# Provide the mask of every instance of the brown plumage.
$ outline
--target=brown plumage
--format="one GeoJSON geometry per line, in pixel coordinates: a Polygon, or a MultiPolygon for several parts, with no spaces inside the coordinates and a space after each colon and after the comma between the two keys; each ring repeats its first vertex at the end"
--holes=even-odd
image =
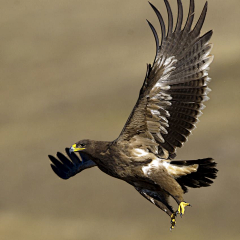
{"type": "Polygon", "coordinates": [[[66,179],[87,168],[95,166],[110,176],[123,180],[130,184],[144,197],[171,216],[171,229],[175,227],[177,213],[184,214],[184,208],[190,204],[184,202],[183,195],[189,187],[197,188],[209,186],[213,183],[211,179],[215,179],[217,171],[215,162],[210,158],[185,161],[171,161],[176,155],[176,148],[181,147],[194,128],[202,109],[204,108],[203,102],[209,99],[207,95],[209,91],[208,84],[210,80],[208,76],[209,66],[213,59],[210,53],[212,46],[209,42],[212,35],[212,30],[200,37],[200,31],[204,22],[207,10],[207,2],[196,24],[192,30],[192,24],[194,16],[194,1],[190,0],[189,13],[184,27],[182,27],[183,13],[181,0],[177,0],[178,6],[178,15],[175,29],[173,32],[173,18],[171,9],[168,1],[164,0],[168,14],[168,28],[166,33],[164,21],[159,11],[150,3],[159,20],[162,32],[161,42],[160,46],[157,32],[150,22],[148,22],[156,41],[156,55],[152,65],[148,65],[145,79],[135,106],[118,138],[111,142],[88,140],[82,140],[73,145],[70,149],[66,149],[67,157],[60,153],[56,157],[48,156],[52,162],[51,166],[53,170],[59,177],[66,179]],[[179,205],[178,210],[174,212],[168,201],[169,196],[173,197],[179,205]],[[79,152],[81,159],[77,156],[74,152],[79,152]]]}

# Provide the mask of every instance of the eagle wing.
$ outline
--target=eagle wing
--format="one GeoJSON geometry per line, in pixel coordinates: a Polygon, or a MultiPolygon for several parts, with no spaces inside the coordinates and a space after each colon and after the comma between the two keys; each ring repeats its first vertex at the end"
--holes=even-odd
{"type": "Polygon", "coordinates": [[[144,139],[151,150],[160,157],[172,159],[176,156],[176,148],[181,147],[194,128],[202,109],[204,108],[203,102],[208,100],[207,94],[210,90],[207,86],[210,80],[208,76],[209,66],[213,59],[213,55],[209,55],[213,45],[209,43],[213,31],[209,31],[201,37],[200,32],[203,25],[207,11],[207,1],[205,4],[201,14],[194,28],[192,30],[192,24],[194,16],[194,0],[190,0],[190,4],[188,16],[184,27],[182,27],[183,11],[181,0],[177,0],[178,6],[178,14],[176,26],[173,32],[173,18],[171,9],[168,1],[164,0],[168,14],[168,29],[166,34],[164,20],[159,11],[150,3],[159,20],[162,33],[161,43],[159,46],[159,41],[158,34],[153,26],[149,21],[148,23],[153,33],[156,43],[156,55],[152,66],[149,64],[147,68],[147,73],[136,104],[117,140],[118,141],[125,141],[138,137],[144,139]]]}
{"type": "Polygon", "coordinates": [[[79,152],[80,158],[74,153],[70,153],[68,148],[65,149],[67,156],[67,157],[63,154],[59,152],[57,154],[57,158],[51,155],[48,156],[51,161],[51,167],[54,172],[61,178],[63,179],[67,179],[75,175],[85,169],[90,168],[96,166],[96,165],[88,156],[88,155],[82,152],[79,152]]]}

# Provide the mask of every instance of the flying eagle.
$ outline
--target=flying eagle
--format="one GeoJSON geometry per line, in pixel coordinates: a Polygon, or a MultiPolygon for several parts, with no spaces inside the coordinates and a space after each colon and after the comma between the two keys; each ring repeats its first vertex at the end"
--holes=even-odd
{"type": "Polygon", "coordinates": [[[200,37],[200,31],[203,25],[207,11],[207,1],[196,24],[192,29],[194,14],[194,0],[190,0],[189,13],[184,27],[182,27],[183,15],[183,9],[181,0],[177,0],[178,8],[178,15],[175,28],[173,31],[173,15],[168,0],[164,0],[168,15],[168,25],[167,32],[162,16],[155,6],[150,3],[160,23],[162,35],[160,44],[157,32],[152,24],[148,22],[154,36],[156,44],[156,55],[152,65],[148,64],[145,79],[141,88],[137,102],[130,115],[120,135],[113,141],[82,140],[72,145],[70,149],[66,147],[66,153],[68,157],[58,152],[56,157],[49,155],[52,169],[60,178],[67,179],[71,177],[85,169],[96,166],[105,173],[113,177],[123,180],[131,185],[144,197],[169,215],[171,219],[171,229],[175,227],[177,214],[184,215],[185,207],[191,205],[184,201],[183,194],[187,192],[188,187],[196,188],[210,186],[215,178],[217,173],[216,164],[212,158],[208,158],[195,160],[175,161],[177,147],[181,147],[194,128],[204,106],[203,102],[208,100],[207,94],[210,90],[207,85],[210,81],[208,74],[209,66],[213,59],[210,53],[212,45],[209,41],[213,32],[209,31],[200,37]],[[168,202],[170,196],[178,203],[178,208],[175,212],[168,202]],[[79,152],[80,158],[74,153],[79,152]]]}

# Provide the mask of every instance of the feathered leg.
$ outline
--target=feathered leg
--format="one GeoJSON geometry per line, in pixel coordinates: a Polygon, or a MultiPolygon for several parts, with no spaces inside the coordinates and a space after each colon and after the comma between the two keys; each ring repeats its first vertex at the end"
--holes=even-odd
{"type": "Polygon", "coordinates": [[[157,191],[152,191],[147,189],[137,188],[135,189],[145,198],[152,203],[165,212],[170,216],[171,220],[171,225],[170,230],[174,228],[176,224],[176,212],[174,212],[172,208],[168,203],[168,198],[170,196],[166,193],[157,191]]]}
{"type": "Polygon", "coordinates": [[[174,213],[173,209],[172,208],[168,203],[167,198],[168,198],[168,194],[157,191],[152,191],[147,189],[137,188],[135,189],[145,198],[158,207],[165,212],[170,216],[174,213]]]}
{"type": "Polygon", "coordinates": [[[177,211],[171,213],[170,218],[171,216],[171,225],[170,229],[173,229],[175,226],[176,222],[176,218],[177,214],[180,214],[181,217],[184,214],[186,205],[187,206],[190,206],[190,204],[185,202],[183,198],[184,191],[177,181],[162,169],[161,170],[157,169],[159,170],[152,171],[151,178],[155,183],[159,185],[162,190],[163,188],[165,192],[171,196],[172,196],[179,206],[178,207],[177,211]]]}

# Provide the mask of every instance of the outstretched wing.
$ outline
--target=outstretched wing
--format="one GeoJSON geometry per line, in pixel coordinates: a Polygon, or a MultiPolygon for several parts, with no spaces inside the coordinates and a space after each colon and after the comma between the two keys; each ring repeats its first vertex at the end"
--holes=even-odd
{"type": "Polygon", "coordinates": [[[159,11],[150,3],[157,16],[160,23],[162,34],[161,42],[160,46],[157,32],[150,22],[148,22],[156,41],[156,55],[152,66],[148,64],[147,73],[136,104],[117,141],[129,140],[135,138],[145,139],[149,146],[149,149],[163,158],[175,158],[176,147],[181,147],[187,139],[195,125],[201,112],[204,107],[203,102],[209,99],[207,95],[210,89],[207,86],[210,80],[208,76],[209,66],[213,59],[213,57],[210,53],[212,46],[209,41],[212,35],[212,30],[200,37],[200,31],[204,22],[207,11],[207,1],[193,30],[191,29],[194,16],[194,0],[190,0],[190,4],[188,16],[184,27],[182,29],[183,11],[181,0],[177,0],[178,6],[178,16],[175,29],[173,32],[173,18],[171,9],[168,1],[164,0],[168,14],[168,29],[166,34],[164,20],[159,11]]]}
{"type": "Polygon", "coordinates": [[[48,156],[52,163],[51,162],[51,167],[54,172],[61,178],[63,179],[67,179],[75,175],[85,169],[90,168],[96,166],[96,165],[85,153],[81,152],[79,152],[81,159],[74,153],[70,153],[68,148],[65,149],[66,152],[68,157],[59,152],[57,154],[57,158],[51,155],[48,156]]]}

